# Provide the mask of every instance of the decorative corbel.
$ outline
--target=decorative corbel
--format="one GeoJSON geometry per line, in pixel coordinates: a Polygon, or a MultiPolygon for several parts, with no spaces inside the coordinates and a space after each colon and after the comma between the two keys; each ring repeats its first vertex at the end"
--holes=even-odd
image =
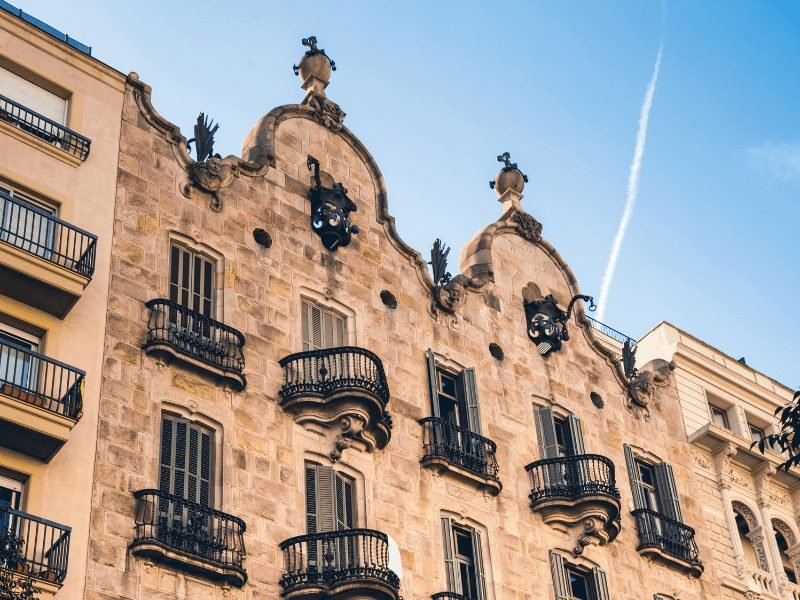
{"type": "Polygon", "coordinates": [[[363,417],[354,415],[349,415],[341,418],[339,423],[340,427],[340,431],[334,439],[334,446],[329,455],[330,459],[335,462],[341,459],[344,450],[351,447],[353,438],[359,437],[366,425],[366,421],[363,417]]]}
{"type": "Polygon", "coordinates": [[[589,517],[582,522],[582,528],[576,540],[576,544],[572,550],[572,554],[576,557],[582,555],[585,548],[587,546],[597,542],[597,534],[602,529],[603,523],[598,519],[589,517]]]}
{"type": "Polygon", "coordinates": [[[452,314],[466,302],[466,287],[468,283],[467,277],[460,274],[453,277],[447,270],[447,260],[450,250],[440,239],[436,239],[431,250],[431,260],[428,264],[432,267],[434,286],[432,293],[432,301],[431,312],[435,315],[438,309],[448,314],[452,314]]]}
{"type": "Polygon", "coordinates": [[[718,487],[722,490],[729,490],[731,487],[731,482],[730,473],[732,460],[738,452],[737,446],[733,442],[728,442],[719,448],[713,455],[714,464],[718,487]]]}

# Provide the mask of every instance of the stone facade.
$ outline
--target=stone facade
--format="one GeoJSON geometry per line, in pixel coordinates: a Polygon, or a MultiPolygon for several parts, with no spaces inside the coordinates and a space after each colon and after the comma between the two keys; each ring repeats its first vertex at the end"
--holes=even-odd
{"type": "Polygon", "coordinates": [[[438,310],[434,299],[436,287],[420,254],[406,245],[395,231],[380,170],[364,146],[346,126],[319,117],[325,85],[312,85],[304,104],[276,107],[255,125],[239,157],[221,158],[235,174],[214,200],[203,188],[184,194],[190,163],[183,136],[151,107],[149,89],[131,74],[124,101],[105,355],[91,522],[86,598],[278,598],[285,564],[280,542],[305,533],[304,461],[312,460],[350,475],[356,483],[356,525],[387,533],[400,551],[392,566],[401,578],[400,594],[408,600],[447,591],[440,517],[447,516],[480,532],[488,599],[553,598],[549,550],[573,551],[582,528],[552,528],[530,509],[531,482],[524,467],[539,457],[533,409],[544,406],[582,418],[586,450],[612,459],[621,496],[621,530],[615,540],[602,546],[589,542],[576,562],[606,570],[611,597],[630,600],[657,595],[685,600],[721,597],[720,579],[730,574],[721,518],[710,521],[705,495],[718,489],[696,474],[695,457],[687,438],[675,385],[660,388],[647,418],[627,410],[627,382],[611,346],[585,321],[580,302],[568,323],[571,335],[560,351],[540,357],[528,335],[523,306],[523,291],[533,283],[541,296],[552,294],[563,308],[579,289],[565,262],[521,213],[521,190],[502,189],[497,222],[485,227],[462,252],[455,311],[438,310]],[[218,443],[215,507],[245,520],[248,582],[241,588],[219,583],[163,561],[131,554],[137,510],[133,492],[158,486],[162,410],[211,425],[218,443]],[[373,351],[382,361],[391,391],[392,436],[385,448],[372,450],[353,442],[333,464],[330,450],[339,431],[303,426],[279,407],[284,375],[279,359],[301,350],[301,298],[329,307],[345,317],[349,344],[373,351]],[[239,392],[200,369],[144,354],[149,314],[144,302],[167,296],[171,241],[179,241],[217,259],[217,317],[245,334],[246,387],[239,392]],[[432,413],[425,354],[430,348],[439,363],[458,369],[475,368],[483,435],[496,443],[502,490],[493,494],[471,478],[423,467],[423,429],[418,421],[432,413]],[[626,443],[654,461],[669,460],[674,470],[684,521],[695,529],[704,572],[698,579],[670,562],[641,556],[623,447],[626,443]],[[322,185],[343,184],[358,210],[349,214],[358,231],[349,245],[329,252],[310,228],[308,190],[314,183],[307,156],[319,160],[322,185]],[[269,249],[255,241],[252,232],[262,227],[272,239],[269,249]],[[390,309],[380,297],[387,289],[397,301],[390,309]],[[490,343],[502,347],[502,361],[489,354],[490,343]]]}

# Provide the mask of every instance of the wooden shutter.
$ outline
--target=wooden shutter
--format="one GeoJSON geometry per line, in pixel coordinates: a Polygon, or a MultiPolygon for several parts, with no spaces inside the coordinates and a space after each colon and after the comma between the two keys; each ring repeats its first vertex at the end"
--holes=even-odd
{"type": "Polygon", "coordinates": [[[559,453],[555,429],[555,423],[552,408],[548,406],[539,408],[534,410],[534,414],[540,455],[540,459],[557,458],[559,453]]]}
{"type": "Polygon", "coordinates": [[[445,517],[441,517],[444,555],[444,559],[447,585],[447,590],[454,593],[459,593],[461,589],[460,578],[460,573],[456,566],[454,552],[455,554],[452,518],[445,517]]]}
{"type": "Polygon", "coordinates": [[[570,450],[572,456],[583,455],[585,451],[583,439],[582,428],[580,419],[571,414],[568,415],[566,420],[570,439],[570,450]]]}
{"type": "Polygon", "coordinates": [[[160,462],[159,485],[160,490],[186,500],[206,506],[212,506],[213,500],[213,438],[210,432],[184,419],[164,415],[162,421],[161,458],[160,462]]]}
{"type": "Polygon", "coordinates": [[[336,502],[335,489],[335,480],[333,468],[322,466],[316,466],[317,500],[317,532],[327,532],[336,530],[336,522],[335,517],[336,511],[335,506],[336,502]]]}
{"type": "Polygon", "coordinates": [[[595,589],[596,600],[610,600],[610,595],[607,580],[607,575],[605,571],[597,566],[592,569],[592,576],[595,589]]]}
{"type": "Polygon", "coordinates": [[[310,301],[303,299],[301,303],[301,325],[302,351],[308,351],[339,347],[346,345],[346,321],[344,317],[332,311],[323,308],[310,301]]]}
{"type": "Polygon", "coordinates": [[[467,411],[468,427],[474,433],[481,434],[481,427],[478,400],[478,396],[475,369],[471,368],[467,368],[462,371],[459,377],[460,385],[467,411]]]}
{"type": "Polygon", "coordinates": [[[305,469],[306,511],[306,525],[308,534],[313,534],[318,532],[317,525],[318,521],[316,465],[307,464],[305,469]]]}
{"type": "Polygon", "coordinates": [[[669,464],[663,462],[654,465],[654,470],[656,478],[657,491],[662,511],[666,516],[678,521],[682,521],[682,516],[672,468],[669,464]]]}
{"type": "Polygon", "coordinates": [[[571,600],[571,592],[568,575],[564,562],[563,557],[551,550],[549,553],[549,557],[553,582],[554,594],[556,600],[571,600]]]}
{"type": "Polygon", "coordinates": [[[431,405],[431,414],[435,417],[440,417],[440,407],[438,395],[438,381],[435,358],[431,349],[426,350],[426,361],[430,395],[431,405]]]}
{"type": "Polygon", "coordinates": [[[213,261],[184,247],[177,245],[171,246],[170,265],[169,299],[179,304],[208,317],[215,318],[215,277],[216,265],[213,261]]]}
{"type": "Polygon", "coordinates": [[[473,554],[475,565],[475,570],[477,582],[477,588],[478,598],[475,600],[485,600],[486,594],[485,571],[483,565],[481,538],[480,533],[474,529],[471,529],[471,533],[473,550],[473,554]]]}
{"type": "Polygon", "coordinates": [[[308,533],[315,533],[354,528],[356,521],[354,485],[352,480],[327,466],[308,464],[306,468],[306,517],[308,533]]]}
{"type": "Polygon", "coordinates": [[[639,482],[639,472],[635,457],[631,448],[626,444],[624,447],[624,453],[634,501],[635,509],[648,508],[644,498],[644,494],[639,482]]]}

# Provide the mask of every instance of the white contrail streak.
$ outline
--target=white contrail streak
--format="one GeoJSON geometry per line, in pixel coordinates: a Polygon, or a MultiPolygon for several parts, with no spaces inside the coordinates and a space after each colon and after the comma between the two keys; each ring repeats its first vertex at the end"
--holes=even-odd
{"type": "Polygon", "coordinates": [[[649,118],[657,82],[663,50],[663,40],[659,48],[652,76],[647,87],[640,115],[634,155],[630,168],[628,180],[626,201],[622,217],[612,247],[609,259],[602,282],[598,305],[597,319],[603,321],[608,297],[623,240],[632,216],[638,192],[640,171],[645,148],[649,118]]]}

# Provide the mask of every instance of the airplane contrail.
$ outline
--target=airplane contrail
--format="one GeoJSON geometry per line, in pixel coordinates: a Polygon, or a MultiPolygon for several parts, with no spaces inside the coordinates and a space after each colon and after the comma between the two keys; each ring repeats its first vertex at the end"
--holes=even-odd
{"type": "Polygon", "coordinates": [[[663,40],[659,48],[652,75],[647,87],[640,115],[634,155],[630,168],[628,180],[626,202],[620,223],[612,247],[605,273],[602,282],[598,305],[597,319],[603,321],[609,293],[620,251],[623,240],[632,216],[638,192],[640,171],[646,143],[648,124],[658,77],[663,51],[663,40]]]}

